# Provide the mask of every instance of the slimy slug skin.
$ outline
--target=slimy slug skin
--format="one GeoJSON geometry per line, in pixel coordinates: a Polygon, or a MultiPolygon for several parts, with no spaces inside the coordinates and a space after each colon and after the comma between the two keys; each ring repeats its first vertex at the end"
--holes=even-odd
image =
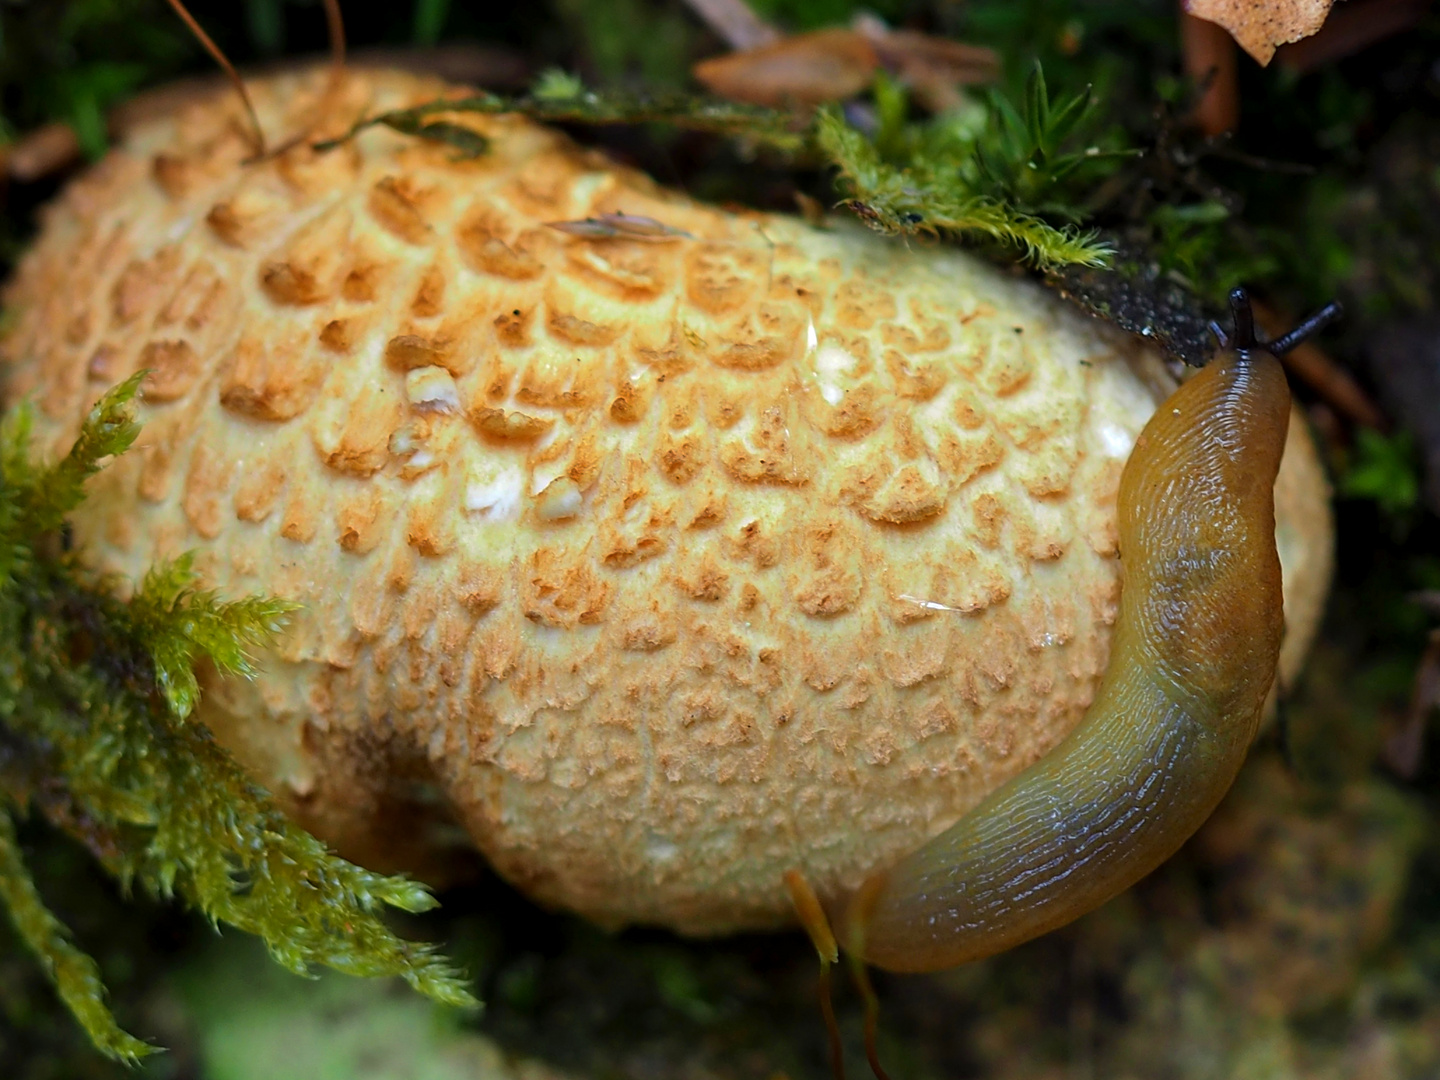
{"type": "MultiPolygon", "coordinates": [[[[302,141],[257,162],[234,94],[217,94],[139,128],[57,198],[8,287],[0,370],[6,400],[31,399],[41,449],[64,448],[104,389],[146,368],[138,445],[94,478],[74,523],[77,549],[94,569],[134,581],[157,561],[192,551],[206,588],[281,596],[302,605],[252,683],[206,675],[198,719],[300,823],[357,863],[445,882],[480,855],[530,897],[610,925],[649,922],[700,935],[779,926],[794,920],[782,876],[799,866],[823,898],[842,896],[915,851],[1058,746],[1086,714],[1109,658],[1120,599],[1117,491],[1137,435],[1173,383],[1152,349],[1076,312],[1041,287],[947,246],[908,247],[856,228],[701,204],[521,116],[452,116],[489,140],[478,158],[377,126],[325,153],[302,141]]],[[[1304,425],[1293,420],[1275,497],[1294,665],[1302,658],[1328,585],[1331,533],[1324,476],[1304,425]]],[[[352,70],[333,95],[325,70],[253,81],[250,88],[272,145],[294,132],[339,136],[357,119],[458,91],[401,73],[352,70]]]]}
{"type": "Polygon", "coordinates": [[[896,971],[937,970],[994,954],[1052,930],[1097,907],[1153,870],[1198,829],[1231,786],[1255,734],[1275,673],[1283,630],[1281,568],[1275,547],[1274,483],[1285,444],[1291,399],[1282,369],[1270,352],[1257,348],[1224,352],[1162,404],[1142,432],[1121,476],[1118,513],[1123,587],[1111,658],[1085,719],[1048,755],[992,793],[980,806],[890,870],[869,879],[849,904],[847,937],[868,962],[896,971]]]}

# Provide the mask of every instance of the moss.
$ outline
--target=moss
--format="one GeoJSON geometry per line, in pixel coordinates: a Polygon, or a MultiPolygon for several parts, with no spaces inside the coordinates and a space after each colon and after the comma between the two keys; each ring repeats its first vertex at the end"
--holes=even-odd
{"type": "Polygon", "coordinates": [[[1419,466],[1414,437],[1409,431],[1401,431],[1390,437],[1366,427],[1357,431],[1353,458],[1340,480],[1340,492],[1345,496],[1374,499],[1387,513],[1398,515],[1414,510],[1419,498],[1419,466]]]}
{"type": "Polygon", "coordinates": [[[961,169],[965,161],[984,161],[965,147],[942,147],[925,138],[903,166],[884,161],[876,143],[846,124],[834,110],[823,110],[818,117],[815,140],[827,159],[839,170],[841,185],[852,197],[844,204],[877,231],[900,234],[982,234],[1043,267],[1107,265],[1112,251],[1095,234],[1082,232],[1071,225],[1054,226],[1038,215],[1018,208],[1017,201],[987,192],[961,169]]]}
{"type": "Polygon", "coordinates": [[[115,1059],[134,1060],[154,1052],[155,1048],[122,1031],[105,1005],[105,993],[96,962],[76,947],[63,924],[46,908],[24,864],[12,819],[8,814],[0,813],[0,898],[23,942],[39,959],[61,999],[84,1028],[97,1048],[115,1059]]]}
{"type": "Polygon", "coordinates": [[[873,134],[863,133],[831,107],[810,115],[682,94],[635,94],[587,90],[576,78],[554,70],[544,72],[532,93],[518,98],[485,93],[385,113],[359,122],[345,138],[376,125],[452,146],[464,157],[485,153],[485,137],[446,117],[517,112],[543,122],[601,125],[653,123],[735,137],[791,156],[796,163],[821,163],[836,170],[845,205],[870,227],[889,234],[979,234],[1042,268],[1107,265],[1112,249],[1094,233],[1081,231],[1083,193],[1109,175],[1129,150],[1074,144],[1084,135],[1093,104],[1087,91],[1052,102],[1042,71],[1034,69],[1019,107],[996,94],[977,116],[967,110],[911,123],[903,93],[882,76],[874,89],[879,123],[873,134]]]}
{"type": "MultiPolygon", "coordinates": [[[[484,93],[456,99],[445,99],[402,110],[395,110],[362,120],[342,139],[319,144],[317,148],[324,151],[376,124],[453,145],[462,153],[484,153],[484,147],[467,141],[453,142],[449,133],[460,125],[435,126],[444,115],[519,113],[543,122],[600,125],[656,123],[724,135],[741,136],[783,151],[798,153],[806,150],[806,136],[796,129],[795,114],[684,94],[607,92],[588,90],[577,80],[549,70],[541,78],[534,93],[518,97],[484,93]]],[[[462,129],[468,141],[477,138],[476,133],[462,129]]]]}
{"type": "Polygon", "coordinates": [[[179,896],[215,923],[226,923],[262,937],[275,961],[301,975],[317,963],[359,976],[398,975],[422,992],[453,1005],[474,1004],[464,984],[429,947],[400,940],[380,917],[386,906],[417,913],[434,905],[429,893],[412,881],[370,873],[331,855],[317,840],[287,821],[199,725],[187,722],[198,693],[192,666],[200,659],[241,678],[255,673],[250,651],[278,632],[290,605],[257,597],[228,602],[197,588],[188,558],[155,568],[127,603],[117,598],[113,582],[93,580],[66,549],[64,517],[83,500],[85,480],[137,437],[132,403],[141,375],[105,395],[92,410],[69,454],[56,464],[42,467],[30,457],[28,412],[22,407],[9,416],[0,435],[0,876],[3,901],[20,936],[45,966],[59,993],[100,1051],[129,1060],[149,1049],[120,1030],[108,1013],[95,965],[71,943],[61,924],[46,910],[20,860],[12,815],[34,809],[85,845],[128,888],[137,884],[159,897],[179,896]]]}

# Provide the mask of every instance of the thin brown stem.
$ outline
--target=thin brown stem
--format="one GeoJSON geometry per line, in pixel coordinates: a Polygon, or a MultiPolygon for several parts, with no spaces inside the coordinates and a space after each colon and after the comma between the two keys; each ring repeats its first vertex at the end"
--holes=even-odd
{"type": "Polygon", "coordinates": [[[321,105],[315,120],[301,136],[301,140],[308,137],[315,124],[320,122],[332,103],[336,101],[345,82],[347,49],[344,24],[339,0],[323,0],[331,53],[331,67],[326,89],[321,105]]]}
{"type": "Polygon", "coordinates": [[[1182,10],[1180,14],[1182,53],[1186,73],[1195,83],[1198,93],[1189,119],[1206,135],[1213,137],[1232,131],[1238,126],[1240,109],[1236,44],[1227,31],[1213,22],[1197,18],[1182,10]]]}
{"type": "Polygon", "coordinates": [[[338,71],[344,68],[346,61],[346,40],[344,24],[339,0],[323,0],[333,67],[338,71]]]}
{"type": "Polygon", "coordinates": [[[278,157],[308,140],[316,127],[323,121],[331,104],[335,102],[345,82],[347,53],[347,46],[344,24],[339,0],[323,0],[331,55],[331,63],[326,88],[309,122],[274,148],[268,156],[278,157]]]}
{"type": "Polygon", "coordinates": [[[820,973],[818,983],[818,994],[821,1011],[828,1037],[834,1080],[845,1080],[843,1046],[833,1006],[830,974],[832,966],[838,959],[838,946],[824,910],[813,888],[800,871],[791,869],[783,877],[797,914],[820,958],[820,973]]]}
{"type": "Polygon", "coordinates": [[[846,1080],[843,1045],[833,1004],[831,988],[831,963],[822,958],[817,990],[822,1016],[827,1034],[833,1074],[836,1080],[846,1080]]]}
{"type": "Polygon", "coordinates": [[[719,36],[733,49],[742,51],[772,44],[780,40],[781,35],[775,28],[757,15],[744,0],[685,0],[686,4],[719,36]]]}
{"type": "Polygon", "coordinates": [[[1396,775],[1406,780],[1414,780],[1419,773],[1425,757],[1425,737],[1431,712],[1440,704],[1440,630],[1431,630],[1426,647],[1414,676],[1411,700],[1404,725],[1383,743],[1381,757],[1396,775]]]}
{"type": "Polygon", "coordinates": [[[891,1080],[880,1061],[878,1047],[879,1000],[869,976],[865,962],[859,954],[851,952],[847,954],[853,981],[862,1000],[864,1012],[864,1040],[867,1059],[877,1080],[891,1080]]]}
{"type": "Polygon", "coordinates": [[[204,48],[223,70],[240,96],[253,128],[254,157],[264,157],[266,150],[265,138],[258,116],[243,80],[229,60],[184,6],[181,0],[168,0],[169,4],[204,48]]]}

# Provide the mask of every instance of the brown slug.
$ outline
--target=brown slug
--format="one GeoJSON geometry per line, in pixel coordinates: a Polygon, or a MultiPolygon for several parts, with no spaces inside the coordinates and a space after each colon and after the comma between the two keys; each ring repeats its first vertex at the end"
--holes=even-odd
{"type": "Polygon", "coordinates": [[[1291,397],[1277,357],[1339,314],[1333,303],[1288,335],[1268,345],[1256,342],[1248,297],[1238,289],[1231,297],[1236,329],[1229,339],[1216,330],[1225,351],[1172,394],[1146,424],[1123,471],[1119,495],[1119,532],[1124,579],[1111,662],[1084,719],[1054,751],[992,793],[978,807],[895,866],[868,879],[844,907],[844,937],[854,954],[884,969],[913,972],[941,969],[994,954],[1057,928],[1103,904],[1157,867],[1199,829],[1231,786],[1255,735],[1275,673],[1283,627],[1280,564],[1276,553],[1273,487],[1285,444],[1291,397]]]}

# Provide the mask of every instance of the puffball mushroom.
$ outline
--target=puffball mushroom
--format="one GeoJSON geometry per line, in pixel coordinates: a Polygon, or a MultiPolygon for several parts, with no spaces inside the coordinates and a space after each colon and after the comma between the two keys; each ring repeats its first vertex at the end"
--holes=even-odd
{"type": "MultiPolygon", "coordinates": [[[[264,591],[305,605],[254,683],[208,678],[199,718],[304,825],[362,864],[445,877],[458,834],[529,895],[609,924],[645,921],[700,934],[774,925],[792,918],[782,875],[799,866],[822,895],[841,895],[917,847],[1043,755],[1082,719],[1108,658],[1120,587],[1115,508],[1121,467],[1169,380],[1156,354],[1023,281],[947,247],[916,250],[857,230],[699,204],[519,116],[453,116],[491,141],[479,159],[376,127],[326,153],[302,143],[255,164],[238,104],[220,94],[137,131],[58,198],[4,297],[13,319],[2,346],[8,400],[35,399],[38,435],[60,450],[103,389],[146,368],[140,444],[97,477],[73,526],[93,567],[135,579],[156,561],[193,549],[205,583],[230,595],[264,591]],[[609,213],[664,226],[556,229],[609,213]]],[[[1314,631],[1330,573],[1332,536],[1323,475],[1304,427],[1293,417],[1275,494],[1287,629],[1280,679],[1292,679],[1314,631]]],[[[359,116],[434,100],[446,87],[398,73],[352,72],[330,97],[322,72],[257,81],[251,89],[267,132],[341,133],[359,116]]]]}

